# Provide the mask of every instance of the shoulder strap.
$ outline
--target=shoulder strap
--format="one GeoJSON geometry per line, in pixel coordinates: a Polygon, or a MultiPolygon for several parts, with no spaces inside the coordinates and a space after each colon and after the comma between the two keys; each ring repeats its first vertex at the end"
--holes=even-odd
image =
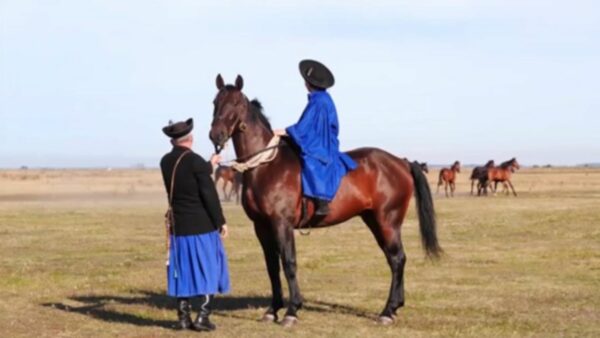
{"type": "Polygon", "coordinates": [[[175,164],[173,170],[171,178],[171,181],[169,195],[169,207],[172,207],[173,192],[174,188],[175,176],[176,170],[181,161],[184,156],[191,152],[191,150],[186,150],[180,155],[175,164]]]}

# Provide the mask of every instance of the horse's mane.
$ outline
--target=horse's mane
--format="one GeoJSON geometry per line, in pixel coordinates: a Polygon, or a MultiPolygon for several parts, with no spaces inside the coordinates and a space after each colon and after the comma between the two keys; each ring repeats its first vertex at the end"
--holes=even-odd
{"type": "Polygon", "coordinates": [[[494,165],[494,160],[489,160],[485,165],[485,167],[492,166],[494,165]]]}
{"type": "Polygon", "coordinates": [[[515,160],[515,158],[513,158],[509,160],[501,163],[500,166],[502,168],[507,168],[513,164],[515,160]]]}
{"type": "Polygon", "coordinates": [[[251,100],[249,106],[250,116],[253,121],[258,121],[263,124],[270,130],[272,130],[268,117],[263,113],[263,107],[259,100],[255,98],[255,99],[251,100]]]}

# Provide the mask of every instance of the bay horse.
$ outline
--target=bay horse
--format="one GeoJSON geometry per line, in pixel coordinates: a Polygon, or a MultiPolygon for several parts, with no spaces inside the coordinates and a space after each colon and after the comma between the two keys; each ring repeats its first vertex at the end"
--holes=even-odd
{"type": "Polygon", "coordinates": [[[443,168],[440,170],[438,183],[437,186],[437,193],[439,193],[439,189],[442,184],[444,184],[445,194],[448,198],[448,186],[450,186],[450,193],[452,198],[455,190],[455,186],[456,174],[460,172],[460,162],[456,160],[450,168],[443,168]]]}
{"type": "Polygon", "coordinates": [[[495,164],[494,160],[490,160],[483,166],[479,166],[474,168],[472,172],[470,177],[471,183],[471,195],[474,195],[474,187],[475,181],[477,181],[478,195],[479,195],[481,188],[480,190],[481,182],[480,184],[481,178],[487,178],[487,170],[495,166],[495,164]]]}
{"type": "MultiPolygon", "coordinates": [[[[511,182],[511,177],[515,170],[520,169],[520,165],[514,157],[513,158],[500,164],[500,166],[487,169],[487,179],[484,183],[484,188],[491,187],[493,181],[494,185],[494,191],[496,191],[498,183],[502,183],[506,187],[507,183],[510,188],[511,188],[513,193],[516,198],[517,194],[511,182]]],[[[506,195],[509,195],[509,190],[505,187],[506,195]]]]}
{"type": "Polygon", "coordinates": [[[225,201],[230,201],[233,193],[237,194],[236,195],[236,203],[240,204],[239,203],[240,195],[240,189],[242,182],[242,174],[236,171],[232,168],[228,166],[219,165],[215,171],[214,182],[216,186],[219,180],[219,179],[223,179],[223,192],[225,201]],[[227,194],[227,189],[228,184],[231,184],[231,188],[227,194]]]}
{"type": "MultiPolygon", "coordinates": [[[[422,244],[427,255],[436,259],[442,251],[437,239],[434,207],[427,180],[418,165],[398,158],[385,151],[374,148],[359,148],[348,153],[359,166],[343,178],[334,200],[330,204],[330,213],[313,227],[324,227],[339,224],[355,216],[360,216],[369,228],[383,252],[391,269],[392,279],[388,299],[377,321],[385,325],[393,323],[397,310],[404,305],[404,269],[407,258],[401,240],[401,225],[406,215],[410,200],[414,192],[422,244]]],[[[270,306],[262,317],[264,322],[278,322],[277,312],[284,307],[280,275],[280,259],[289,290],[289,299],[286,312],[280,324],[289,328],[298,322],[297,313],[303,302],[298,281],[294,230],[301,226],[303,198],[301,186],[301,160],[296,149],[285,139],[277,148],[278,152],[272,161],[244,172],[243,177],[242,206],[254,225],[254,229],[263,250],[271,286],[272,297],[270,306]]],[[[217,93],[213,102],[214,106],[213,119],[209,136],[218,154],[231,137],[238,159],[248,159],[262,152],[274,135],[268,120],[262,112],[262,105],[256,100],[249,101],[242,91],[243,79],[238,75],[234,85],[226,85],[219,73],[216,79],[217,93]]],[[[310,204],[308,212],[314,212],[314,205],[310,204]]]]}

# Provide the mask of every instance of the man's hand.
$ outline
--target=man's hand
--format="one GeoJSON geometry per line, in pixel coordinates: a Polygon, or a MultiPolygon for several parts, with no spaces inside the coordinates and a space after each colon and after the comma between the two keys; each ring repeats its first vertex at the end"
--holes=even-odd
{"type": "Polygon", "coordinates": [[[210,163],[214,166],[222,161],[222,157],[221,156],[217,154],[213,154],[210,159],[210,163]]]}
{"type": "Polygon", "coordinates": [[[227,224],[225,224],[221,227],[220,232],[220,234],[222,238],[224,238],[228,237],[228,228],[227,224]]]}
{"type": "Polygon", "coordinates": [[[284,129],[277,129],[273,131],[276,136],[286,136],[287,134],[286,130],[284,129]]]}

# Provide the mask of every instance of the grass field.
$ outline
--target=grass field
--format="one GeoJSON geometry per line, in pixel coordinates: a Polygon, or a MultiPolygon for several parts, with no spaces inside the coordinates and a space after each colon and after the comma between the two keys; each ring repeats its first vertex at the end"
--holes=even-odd
{"type": "MultiPolygon", "coordinates": [[[[228,203],[223,205],[232,232],[226,242],[232,279],[232,293],[217,299],[214,320],[219,329],[211,336],[228,337],[299,337],[464,336],[600,336],[600,169],[524,169],[515,174],[514,183],[520,197],[504,196],[478,198],[469,196],[468,169],[460,174],[456,198],[447,199],[441,194],[435,197],[440,241],[446,253],[438,263],[425,259],[420,243],[413,205],[403,228],[403,239],[408,255],[406,270],[406,303],[393,327],[380,327],[373,322],[386,301],[391,276],[384,258],[367,228],[357,218],[339,226],[314,231],[308,236],[297,236],[300,287],[306,299],[299,325],[288,331],[277,325],[256,322],[269,302],[270,288],[261,252],[251,225],[240,207],[228,203]]],[[[164,233],[162,222],[166,201],[159,172],[154,170],[76,171],[0,171],[0,337],[196,336],[200,333],[174,331],[175,313],[173,301],[165,296],[164,233]]],[[[434,193],[437,171],[428,174],[434,193]]]]}

